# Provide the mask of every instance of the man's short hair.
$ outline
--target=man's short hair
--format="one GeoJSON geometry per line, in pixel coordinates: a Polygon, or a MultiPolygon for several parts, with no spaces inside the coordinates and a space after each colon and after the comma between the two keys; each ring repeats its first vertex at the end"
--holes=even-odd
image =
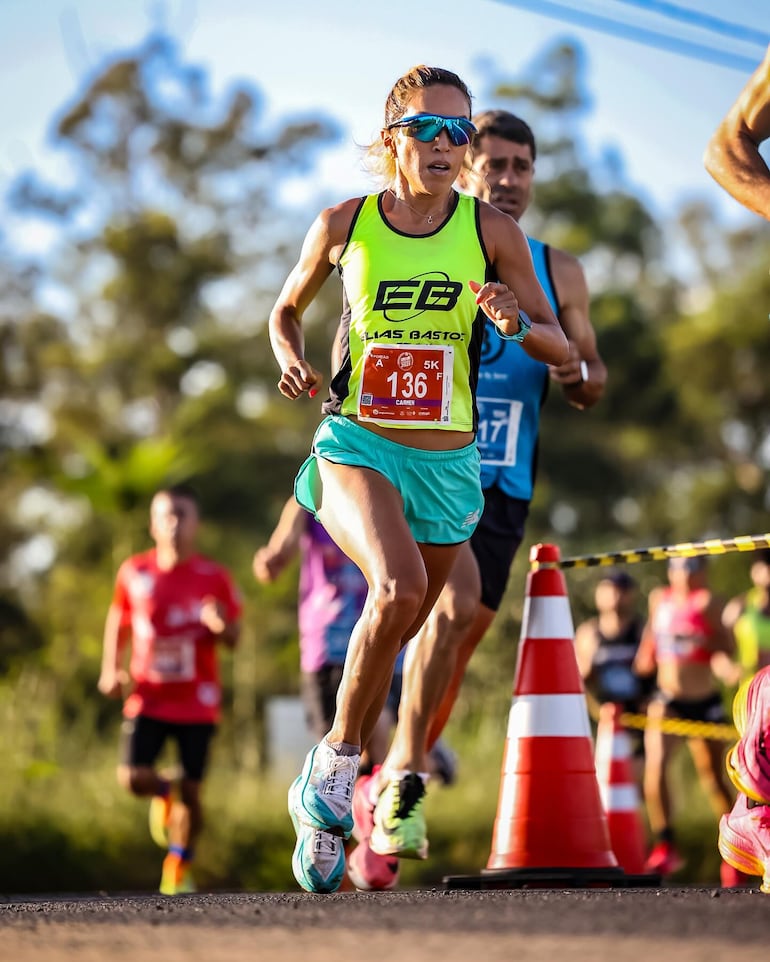
{"type": "Polygon", "coordinates": [[[496,136],[520,144],[529,145],[534,162],[536,155],[536,147],[534,135],[528,124],[516,115],[509,111],[500,109],[492,109],[474,115],[472,119],[477,128],[477,133],[473,136],[472,149],[477,148],[482,136],[496,136]]]}

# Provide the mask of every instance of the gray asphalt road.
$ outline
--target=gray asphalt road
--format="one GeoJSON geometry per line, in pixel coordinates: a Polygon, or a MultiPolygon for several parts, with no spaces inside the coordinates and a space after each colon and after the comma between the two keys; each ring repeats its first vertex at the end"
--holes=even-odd
{"type": "Polygon", "coordinates": [[[770,898],[753,889],[646,888],[605,890],[419,891],[321,896],[290,893],[194,895],[170,899],[159,896],[111,896],[39,899],[8,898],[0,902],[0,958],[5,962],[102,962],[106,959],[136,962],[218,962],[250,962],[275,959],[306,962],[417,962],[435,958],[447,962],[516,962],[567,959],[577,962],[637,962],[644,960],[687,962],[717,962],[738,957],[742,962],[766,961],[770,942],[770,898]]]}

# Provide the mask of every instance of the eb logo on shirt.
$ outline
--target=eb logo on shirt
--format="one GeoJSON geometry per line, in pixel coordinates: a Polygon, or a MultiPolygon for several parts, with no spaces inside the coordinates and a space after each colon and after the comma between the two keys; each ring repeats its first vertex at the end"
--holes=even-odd
{"type": "Polygon", "coordinates": [[[437,311],[448,312],[454,309],[463,290],[463,284],[449,280],[448,276],[437,273],[434,276],[404,280],[384,280],[379,283],[372,310],[383,312],[385,319],[399,322],[413,318],[427,311],[437,311]]]}

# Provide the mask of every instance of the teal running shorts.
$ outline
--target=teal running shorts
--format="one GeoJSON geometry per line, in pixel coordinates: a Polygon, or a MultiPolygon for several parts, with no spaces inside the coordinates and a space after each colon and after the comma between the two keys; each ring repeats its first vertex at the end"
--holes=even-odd
{"type": "Polygon", "coordinates": [[[369,431],[347,417],[331,414],[321,422],[314,436],[312,452],[300,468],[295,481],[295,497],[302,507],[317,517],[321,484],[317,461],[318,457],[333,463],[370,468],[384,475],[402,495],[406,520],[416,541],[425,544],[459,544],[469,539],[479,521],[484,503],[480,482],[480,456],[475,441],[459,449],[447,451],[427,451],[402,445],[369,431]]]}

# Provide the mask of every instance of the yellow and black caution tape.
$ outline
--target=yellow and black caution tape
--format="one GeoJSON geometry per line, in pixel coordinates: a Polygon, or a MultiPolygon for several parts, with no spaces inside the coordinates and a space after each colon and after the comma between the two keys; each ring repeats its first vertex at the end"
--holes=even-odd
{"type": "Polygon", "coordinates": [[[666,718],[650,720],[645,714],[621,713],[618,720],[622,727],[642,730],[648,727],[657,727],[665,734],[669,734],[692,738],[703,738],[711,740],[733,742],[738,739],[738,732],[731,724],[703,722],[673,718],[666,718]]]}
{"type": "Polygon", "coordinates": [[[531,566],[532,570],[543,568],[583,568],[637,563],[647,561],[663,560],[675,557],[693,557],[703,555],[722,555],[733,551],[747,552],[770,547],[770,534],[738,536],[730,539],[711,539],[698,542],[687,542],[665,546],[645,547],[619,551],[569,557],[553,562],[544,562],[532,561],[531,566]]]}
{"type": "MultiPolygon", "coordinates": [[[[621,712],[617,719],[619,725],[623,728],[641,730],[651,727],[659,728],[664,734],[676,735],[689,738],[702,738],[717,741],[735,742],[740,735],[732,725],[725,723],[704,722],[673,718],[649,719],[646,714],[638,714],[627,712],[621,712]]],[[[586,701],[590,714],[594,721],[599,722],[600,705],[590,693],[586,692],[586,701]]]]}

